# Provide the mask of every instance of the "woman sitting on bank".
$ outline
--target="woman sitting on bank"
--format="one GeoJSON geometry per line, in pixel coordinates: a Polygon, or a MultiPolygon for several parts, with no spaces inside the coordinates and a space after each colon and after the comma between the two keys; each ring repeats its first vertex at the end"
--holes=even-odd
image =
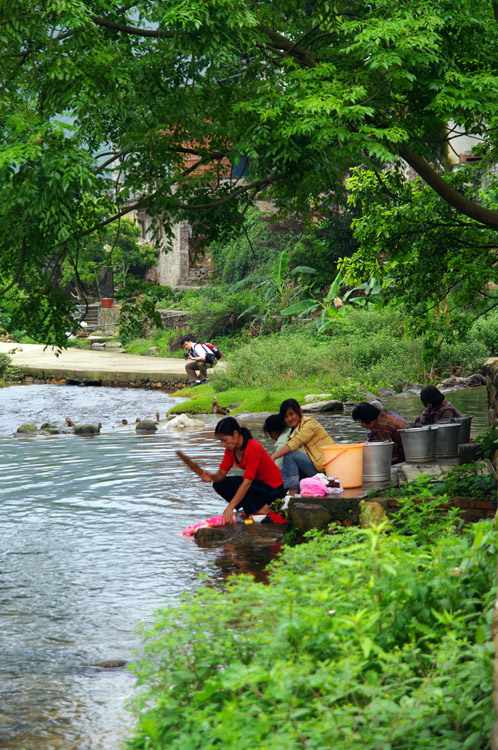
{"type": "Polygon", "coordinates": [[[282,419],[291,429],[288,441],[272,455],[273,460],[283,457],[282,473],[284,480],[284,488],[289,490],[289,494],[294,494],[298,491],[300,479],[313,476],[318,473],[324,473],[323,457],[321,448],[326,445],[333,445],[334,441],[318,421],[310,417],[305,417],[299,403],[294,399],[287,399],[280,405],[280,415],[282,419]],[[300,452],[299,448],[304,448],[305,453],[300,452]]]}
{"type": "MultiPolygon", "coordinates": [[[[266,419],[263,425],[263,430],[266,436],[275,441],[275,452],[276,452],[287,443],[291,429],[281,418],[280,414],[271,414],[266,419]]],[[[281,458],[273,459],[278,467],[282,470],[283,461],[283,457],[279,457],[281,458]]],[[[303,453],[305,453],[304,448],[298,449],[303,453]]]]}
{"type": "Polygon", "coordinates": [[[242,507],[247,516],[257,513],[266,514],[269,510],[269,504],[278,498],[283,497],[285,493],[281,472],[262,445],[254,439],[248,429],[240,426],[234,417],[227,417],[219,421],[215,429],[215,436],[219,438],[226,452],[216,473],[204,472],[203,482],[213,482],[213,489],[229,503],[222,515],[226,524],[232,521],[234,509],[242,507]],[[234,464],[244,470],[243,476],[225,476],[234,464]]]}
{"type": "Polygon", "coordinates": [[[430,425],[453,418],[462,416],[449,401],[445,400],[443,393],[434,386],[430,386],[423,387],[420,394],[421,400],[425,408],[422,414],[415,422],[415,427],[430,425]]]}

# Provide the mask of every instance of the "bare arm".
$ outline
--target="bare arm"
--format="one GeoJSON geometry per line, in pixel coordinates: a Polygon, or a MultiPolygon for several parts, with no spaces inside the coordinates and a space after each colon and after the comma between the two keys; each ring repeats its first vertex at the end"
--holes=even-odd
{"type": "Polygon", "coordinates": [[[274,460],[279,458],[291,452],[292,452],[287,443],[278,450],[272,454],[271,458],[274,460]]]}
{"type": "Polygon", "coordinates": [[[226,476],[227,472],[219,468],[215,473],[207,472],[209,471],[204,471],[204,475],[200,478],[204,482],[209,483],[222,481],[226,476]]]}
{"type": "Polygon", "coordinates": [[[234,496],[224,511],[223,516],[225,523],[230,523],[233,519],[233,512],[235,508],[243,499],[252,483],[252,480],[247,479],[243,479],[242,483],[238,489],[234,496]]]}

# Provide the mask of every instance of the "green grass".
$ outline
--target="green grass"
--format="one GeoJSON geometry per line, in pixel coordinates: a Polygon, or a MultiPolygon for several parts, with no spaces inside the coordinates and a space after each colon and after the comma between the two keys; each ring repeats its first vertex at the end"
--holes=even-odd
{"type": "Polygon", "coordinates": [[[230,408],[230,414],[234,415],[244,412],[256,413],[261,412],[278,412],[281,402],[287,398],[295,398],[300,402],[304,402],[304,396],[311,391],[304,386],[275,390],[265,390],[254,387],[248,388],[234,387],[222,392],[216,391],[210,383],[192,388],[185,388],[170,395],[174,397],[189,397],[190,401],[174,406],[168,414],[186,413],[191,414],[200,414],[212,411],[212,394],[216,392],[217,401],[220,406],[230,408]],[[232,406],[239,403],[237,407],[232,406]]]}

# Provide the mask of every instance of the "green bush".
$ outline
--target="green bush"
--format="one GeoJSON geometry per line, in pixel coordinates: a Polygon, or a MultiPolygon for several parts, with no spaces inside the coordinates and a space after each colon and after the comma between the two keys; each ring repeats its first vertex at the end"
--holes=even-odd
{"type": "Polygon", "coordinates": [[[490,356],[488,347],[483,340],[473,340],[469,339],[456,343],[443,345],[434,362],[433,369],[444,378],[455,370],[460,375],[468,375],[477,372],[482,372],[484,363],[488,356],[490,356]]]}
{"type": "Polygon", "coordinates": [[[317,343],[303,332],[256,338],[230,355],[225,368],[221,371],[214,370],[211,379],[215,387],[227,387],[227,385],[254,386],[263,388],[282,387],[306,379],[318,377],[320,382],[336,384],[339,380],[333,369],[333,361],[328,357],[329,351],[327,345],[317,343]]]}
{"type": "Polygon", "coordinates": [[[0,380],[4,380],[11,365],[11,358],[6,354],[0,353],[0,380]]]}
{"type": "Polygon", "coordinates": [[[257,583],[250,576],[231,579],[225,592],[206,587],[186,597],[182,605],[158,613],[153,627],[146,635],[145,652],[136,667],[141,692],[135,707],[139,719],[135,735],[126,745],[131,750],[255,750],[291,750],[358,747],[362,750],[457,750],[490,747],[490,731],[493,723],[491,618],[495,594],[496,536],[491,522],[482,522],[465,535],[456,535],[450,523],[440,528],[436,542],[430,547],[415,534],[405,537],[376,528],[338,532],[285,551],[280,561],[272,566],[268,587],[257,583]]]}
{"type": "Polygon", "coordinates": [[[498,356],[498,311],[493,311],[487,315],[477,320],[473,325],[470,332],[470,340],[481,342],[485,347],[487,352],[487,356],[498,356]]]}

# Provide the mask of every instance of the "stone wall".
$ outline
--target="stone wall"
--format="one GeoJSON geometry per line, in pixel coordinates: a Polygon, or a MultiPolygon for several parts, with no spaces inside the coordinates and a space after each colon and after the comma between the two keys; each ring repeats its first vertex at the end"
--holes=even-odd
{"type": "Polygon", "coordinates": [[[100,329],[110,336],[114,336],[117,332],[117,328],[121,310],[121,306],[115,304],[109,308],[98,307],[98,328],[100,329]]]}
{"type": "Polygon", "coordinates": [[[160,285],[176,288],[184,286],[200,286],[209,283],[209,277],[212,269],[210,259],[205,257],[199,257],[194,260],[191,247],[190,228],[187,220],[174,224],[172,237],[165,240],[158,259],[158,278],[160,285]]]}

